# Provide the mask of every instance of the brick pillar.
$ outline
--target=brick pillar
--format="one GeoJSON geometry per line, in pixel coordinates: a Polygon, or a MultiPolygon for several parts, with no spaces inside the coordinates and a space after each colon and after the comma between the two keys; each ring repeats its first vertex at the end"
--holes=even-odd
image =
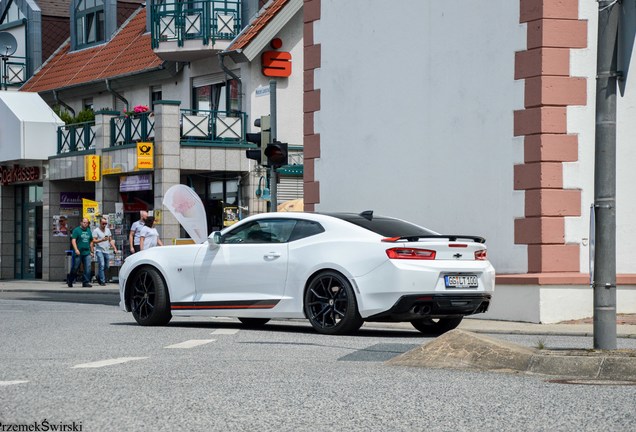
{"type": "Polygon", "coordinates": [[[314,114],[320,110],[320,89],[315,88],[314,72],[321,67],[321,45],[314,43],[314,23],[320,20],[321,0],[305,0],[303,9],[304,15],[304,33],[303,37],[304,47],[304,97],[303,101],[304,123],[304,173],[303,177],[304,197],[304,211],[315,211],[315,207],[320,201],[320,187],[319,182],[315,180],[315,173],[314,169],[316,159],[320,158],[320,134],[315,132],[314,121],[314,114]]]}
{"type": "Polygon", "coordinates": [[[180,183],[180,101],[171,101],[163,100],[154,102],[155,123],[154,188],[154,210],[161,210],[160,224],[156,226],[164,244],[171,244],[173,239],[180,237],[180,224],[176,219],[162,204],[163,198],[170,187],[180,183]]]}
{"type": "Polygon", "coordinates": [[[101,110],[96,112],[95,119],[95,151],[96,155],[100,156],[102,161],[101,166],[101,173],[102,171],[101,181],[95,184],[95,199],[100,205],[100,212],[104,214],[115,212],[115,203],[119,201],[118,190],[118,176],[104,176],[104,168],[108,168],[111,166],[108,162],[108,152],[103,150],[111,148],[111,119],[119,115],[119,111],[101,110]]]}
{"type": "Polygon", "coordinates": [[[570,50],[587,47],[587,22],[578,19],[578,0],[520,0],[520,23],[527,23],[527,50],[515,53],[515,79],[525,80],[525,109],[514,112],[514,136],[524,136],[524,163],[514,167],[514,189],[525,191],[525,217],[515,220],[515,243],[528,245],[528,273],[561,272],[580,272],[580,245],[565,243],[565,218],[581,216],[581,190],[563,189],[563,162],[578,161],[578,137],[567,133],[567,106],[587,104],[586,79],[570,76],[570,50]]]}

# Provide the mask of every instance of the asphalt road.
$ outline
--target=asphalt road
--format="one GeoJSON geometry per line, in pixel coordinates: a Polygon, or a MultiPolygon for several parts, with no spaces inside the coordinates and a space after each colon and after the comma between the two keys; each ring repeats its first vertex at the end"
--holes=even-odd
{"type": "MultiPolygon", "coordinates": [[[[358,336],[318,336],[305,322],[271,323],[260,330],[246,330],[235,320],[180,319],[163,328],[141,328],[129,315],[108,304],[9,299],[5,292],[0,300],[0,423],[5,424],[32,424],[46,420],[51,424],[81,425],[83,431],[257,431],[330,431],[334,430],[449,431],[484,431],[489,430],[559,431],[636,430],[636,386],[567,385],[551,383],[544,377],[514,374],[482,373],[387,366],[384,361],[431,340],[412,330],[362,329],[358,336]]],[[[566,343],[590,345],[586,338],[547,338],[546,345],[566,343]]],[[[499,336],[530,346],[537,345],[537,336],[499,336]]],[[[635,345],[632,339],[621,343],[635,345]]]]}

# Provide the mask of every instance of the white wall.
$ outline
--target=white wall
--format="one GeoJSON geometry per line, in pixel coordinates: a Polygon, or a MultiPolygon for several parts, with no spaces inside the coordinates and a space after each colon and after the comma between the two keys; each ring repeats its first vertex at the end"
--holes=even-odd
{"type": "MultiPolygon", "coordinates": [[[[584,49],[572,50],[570,61],[571,76],[587,77],[587,107],[568,107],[568,133],[578,134],[579,162],[564,165],[564,187],[582,189],[582,218],[566,218],[566,240],[576,242],[589,237],[589,222],[590,206],[594,200],[594,185],[596,70],[598,19],[598,2],[579,1],[579,18],[588,20],[588,46],[584,49]]],[[[616,173],[617,179],[616,209],[617,239],[616,264],[618,273],[636,273],[636,251],[633,246],[636,242],[636,232],[634,228],[636,211],[636,172],[633,167],[636,156],[636,120],[636,56],[633,52],[630,64],[630,72],[625,83],[625,93],[617,95],[617,158],[616,173]]],[[[581,248],[581,271],[585,272],[589,271],[589,248],[586,240],[581,248]]],[[[622,8],[633,16],[636,12],[636,7],[633,2],[623,2],[622,8]]]]}
{"type": "Polygon", "coordinates": [[[321,135],[321,156],[315,166],[321,196],[317,211],[358,211],[373,209],[377,213],[405,218],[443,233],[484,235],[488,241],[490,257],[499,273],[526,272],[527,268],[526,245],[514,245],[514,218],[524,217],[524,194],[513,190],[513,165],[523,161],[523,140],[513,137],[513,110],[523,108],[523,81],[514,81],[514,52],[526,49],[526,27],[519,23],[519,2],[507,0],[400,1],[395,3],[377,0],[322,0],[321,19],[314,27],[315,42],[321,44],[322,67],[315,73],[316,88],[321,89],[321,111],[315,115],[315,131],[321,135]]]}
{"type": "MultiPolygon", "coordinates": [[[[287,78],[276,78],[277,86],[277,124],[278,140],[293,145],[303,145],[303,23],[303,13],[301,9],[276,36],[283,41],[283,46],[278,50],[292,53],[292,75],[287,78]]],[[[256,89],[260,86],[269,87],[269,82],[272,78],[262,75],[260,56],[254,59],[249,69],[244,69],[244,89],[247,101],[246,111],[250,113],[250,123],[247,131],[259,131],[253,126],[253,120],[270,113],[270,99],[268,95],[256,97],[256,89]]],[[[268,44],[263,51],[273,50],[268,44]]]]}

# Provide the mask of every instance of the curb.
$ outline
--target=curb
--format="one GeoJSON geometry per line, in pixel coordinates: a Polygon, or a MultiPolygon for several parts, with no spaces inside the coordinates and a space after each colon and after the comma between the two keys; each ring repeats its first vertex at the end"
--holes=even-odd
{"type": "Polygon", "coordinates": [[[429,343],[402,354],[388,361],[389,365],[418,367],[522,373],[564,378],[590,379],[591,380],[632,382],[636,384],[636,350],[616,350],[610,351],[571,349],[557,350],[539,350],[462,330],[452,330],[429,343]]]}

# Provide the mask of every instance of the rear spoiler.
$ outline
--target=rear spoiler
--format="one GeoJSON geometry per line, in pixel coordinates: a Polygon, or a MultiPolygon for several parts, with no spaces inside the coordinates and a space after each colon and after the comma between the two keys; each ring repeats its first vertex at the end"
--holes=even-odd
{"type": "Polygon", "coordinates": [[[459,239],[469,240],[478,243],[482,243],[482,244],[486,242],[485,238],[477,236],[463,235],[425,235],[421,236],[403,236],[384,238],[381,240],[384,242],[389,242],[408,241],[412,242],[417,241],[420,239],[447,239],[450,241],[457,241],[459,239]]]}

